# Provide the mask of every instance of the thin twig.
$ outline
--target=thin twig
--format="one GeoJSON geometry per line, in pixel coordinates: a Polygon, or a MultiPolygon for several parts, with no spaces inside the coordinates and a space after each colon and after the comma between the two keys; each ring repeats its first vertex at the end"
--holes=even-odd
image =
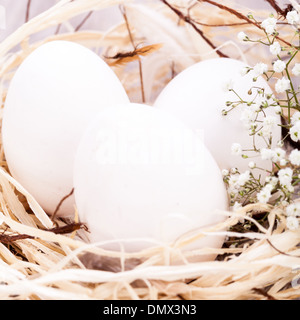
{"type": "MultiPolygon", "coordinates": [[[[126,8],[124,6],[120,6],[120,9],[126,24],[127,29],[129,34],[131,44],[132,44],[134,50],[136,51],[137,47],[135,44],[134,40],[130,27],[126,12],[126,8]]],[[[138,55],[139,71],[141,87],[141,90],[142,100],[144,104],[146,101],[145,97],[144,82],[143,77],[142,62],[140,57],[138,55]]]]}
{"type": "Polygon", "coordinates": [[[88,231],[88,230],[87,226],[81,223],[73,223],[60,227],[58,227],[50,229],[45,229],[45,231],[52,232],[56,234],[68,234],[78,230],[83,229],[86,231],[88,231]]]}
{"type": "Polygon", "coordinates": [[[228,58],[229,57],[219,50],[216,50],[217,49],[217,48],[208,37],[207,38],[203,31],[198,28],[196,24],[190,17],[185,15],[179,10],[171,5],[168,1],[164,0],[161,0],[161,2],[162,2],[174,12],[179,18],[192,26],[193,28],[203,39],[212,49],[214,49],[219,56],[224,58],[228,58]]]}
{"type": "Polygon", "coordinates": [[[82,27],[87,21],[91,16],[93,13],[93,11],[90,11],[85,17],[79,25],[75,28],[75,32],[79,31],[82,27]]]}
{"type": "Polygon", "coordinates": [[[26,24],[29,20],[30,10],[31,4],[31,0],[28,0],[27,3],[26,13],[25,22],[26,24]]]}
{"type": "MultiPolygon", "coordinates": [[[[208,3],[217,7],[221,9],[230,13],[235,16],[241,20],[247,21],[248,23],[253,25],[257,27],[258,29],[263,30],[262,26],[258,23],[257,22],[250,19],[248,17],[233,9],[224,5],[223,5],[211,0],[197,0],[199,3],[204,2],[208,3]]],[[[277,39],[289,46],[292,47],[292,44],[278,36],[276,36],[277,39]]]]}
{"type": "Polygon", "coordinates": [[[61,200],[57,206],[52,216],[52,220],[53,222],[55,218],[60,209],[60,208],[65,201],[70,197],[72,196],[74,192],[74,188],[73,188],[70,193],[63,198],[61,200]]]}
{"type": "Polygon", "coordinates": [[[276,251],[282,255],[295,258],[300,258],[300,256],[297,256],[286,253],[280,250],[273,245],[269,239],[267,239],[267,241],[272,248],[276,251]]]}
{"type": "Polygon", "coordinates": [[[279,14],[283,16],[285,15],[285,11],[282,9],[280,7],[277,3],[276,0],[265,0],[265,2],[269,3],[270,6],[279,14]]]}

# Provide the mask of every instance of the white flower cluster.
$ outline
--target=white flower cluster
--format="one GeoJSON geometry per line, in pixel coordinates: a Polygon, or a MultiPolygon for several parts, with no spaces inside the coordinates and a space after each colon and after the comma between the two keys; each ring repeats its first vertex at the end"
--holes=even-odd
{"type": "Polygon", "coordinates": [[[242,106],[240,121],[253,139],[253,150],[244,150],[242,145],[238,143],[233,143],[231,149],[232,154],[239,157],[248,158],[247,151],[255,152],[264,161],[270,161],[272,169],[267,172],[267,176],[263,182],[260,175],[252,173],[252,170],[264,170],[256,166],[255,161],[250,161],[248,165],[249,169],[243,173],[239,172],[238,168],[223,171],[224,180],[227,184],[232,206],[235,211],[245,204],[256,202],[284,206],[286,210],[286,224],[288,229],[297,231],[300,227],[300,202],[294,202],[300,195],[300,150],[296,149],[291,150],[285,149],[285,140],[289,137],[295,142],[300,142],[300,100],[298,96],[300,92],[300,86],[295,90],[294,77],[300,77],[300,63],[293,63],[294,58],[300,51],[298,44],[292,44],[299,37],[300,23],[300,14],[294,9],[286,14],[287,25],[292,29],[295,35],[290,46],[288,41],[283,41],[279,36],[281,26],[273,14],[259,24],[252,15],[247,17],[255,20],[255,24],[265,33],[261,39],[255,40],[251,39],[245,32],[241,31],[238,35],[239,41],[262,44],[268,46],[272,58],[272,63],[259,62],[252,67],[245,67],[240,71],[243,77],[251,71],[253,78],[253,85],[249,90],[249,96],[254,100],[246,101],[234,90],[232,80],[227,83],[224,88],[236,94],[238,101],[225,103],[229,109],[223,109],[223,114],[226,115],[238,106],[242,106]],[[272,141],[274,129],[278,126],[278,118],[265,111],[269,108],[273,108],[273,114],[280,115],[285,120],[281,125],[287,132],[280,141],[272,141]],[[263,77],[275,87],[275,94],[268,94],[264,88],[258,88],[255,84],[259,77],[263,77]],[[258,149],[255,145],[255,135],[261,136],[266,143],[264,147],[258,149]]]}
{"type": "Polygon", "coordinates": [[[299,202],[297,203],[293,203],[289,205],[286,209],[287,219],[287,228],[291,230],[295,230],[299,229],[300,225],[299,226],[300,208],[300,204],[299,202]]]}

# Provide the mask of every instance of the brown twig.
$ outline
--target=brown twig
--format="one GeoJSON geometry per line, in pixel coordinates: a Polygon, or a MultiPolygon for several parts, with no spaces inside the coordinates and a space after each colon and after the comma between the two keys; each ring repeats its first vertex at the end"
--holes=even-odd
{"type": "Polygon", "coordinates": [[[34,237],[25,234],[15,235],[11,235],[1,234],[0,237],[0,243],[4,244],[9,245],[13,244],[15,241],[29,239],[34,239],[34,237]]]}
{"type": "Polygon", "coordinates": [[[198,28],[195,22],[195,21],[192,20],[189,15],[185,15],[178,9],[174,7],[166,0],[161,0],[161,2],[162,2],[174,12],[179,18],[193,27],[193,28],[203,39],[212,49],[216,50],[217,53],[220,57],[227,58],[229,57],[219,50],[217,48],[208,37],[207,38],[203,31],[198,28]]]}
{"type": "Polygon", "coordinates": [[[72,196],[74,192],[74,188],[73,188],[70,193],[63,198],[61,200],[58,204],[52,216],[52,220],[53,222],[62,205],[68,198],[72,196]]]}
{"type": "Polygon", "coordinates": [[[75,32],[79,31],[82,27],[87,21],[91,16],[93,13],[93,11],[90,11],[85,17],[79,25],[75,28],[75,32]]]}
{"type": "Polygon", "coordinates": [[[269,300],[276,301],[277,299],[272,296],[265,291],[265,290],[257,288],[253,288],[253,291],[265,297],[269,300]]]}
{"type": "Polygon", "coordinates": [[[272,248],[276,251],[282,255],[295,258],[300,258],[300,256],[297,256],[286,253],[280,250],[273,245],[269,239],[267,239],[267,241],[272,248]]]}
{"type": "MultiPolygon", "coordinates": [[[[126,12],[126,8],[122,5],[119,7],[125,21],[128,32],[129,33],[130,41],[135,51],[137,48],[137,46],[135,44],[134,40],[130,27],[128,19],[126,12]]],[[[139,56],[138,57],[139,71],[141,87],[141,90],[142,100],[144,104],[146,101],[145,97],[144,82],[143,75],[142,62],[139,56]]]]}
{"type": "MultiPolygon", "coordinates": [[[[263,29],[259,23],[250,19],[246,16],[239,12],[231,8],[224,5],[211,0],[197,0],[199,3],[204,2],[208,3],[217,7],[225,11],[226,11],[240,19],[245,21],[252,25],[256,26],[258,29],[263,30],[263,29]]],[[[276,36],[277,39],[289,46],[292,47],[292,44],[278,36],[276,36]]]]}
{"type": "Polygon", "coordinates": [[[81,223],[73,223],[65,226],[53,228],[51,229],[43,229],[46,231],[52,232],[56,234],[68,234],[78,230],[83,229],[86,231],[88,231],[88,229],[86,225],[81,223]]]}
{"type": "Polygon", "coordinates": [[[25,22],[26,24],[29,20],[30,10],[31,4],[31,0],[28,0],[27,3],[26,14],[25,18],[25,22]]]}
{"type": "Polygon", "coordinates": [[[282,9],[280,7],[277,3],[276,0],[265,0],[265,2],[269,3],[270,6],[279,14],[283,16],[285,16],[285,11],[282,9]]]}

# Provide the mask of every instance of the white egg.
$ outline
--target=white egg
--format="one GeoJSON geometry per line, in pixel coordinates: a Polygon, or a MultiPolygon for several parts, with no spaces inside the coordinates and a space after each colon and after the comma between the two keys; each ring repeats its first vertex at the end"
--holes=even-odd
{"type": "MultiPolygon", "coordinates": [[[[225,219],[216,210],[225,210],[229,207],[226,192],[219,168],[199,137],[190,129],[175,118],[160,110],[148,106],[136,104],[128,104],[112,107],[100,113],[87,130],[80,143],[75,161],[74,172],[75,199],[81,221],[87,223],[90,230],[90,241],[95,242],[113,241],[105,247],[112,250],[120,249],[119,243],[123,244],[126,251],[136,251],[159,244],[171,243],[185,233],[195,229],[212,225],[225,219]]],[[[218,237],[207,237],[197,243],[197,248],[206,246],[213,247],[220,247],[225,239],[218,237]]]]}
{"type": "MultiPolygon", "coordinates": [[[[238,101],[237,96],[232,92],[226,92],[223,85],[232,81],[235,91],[239,94],[241,98],[247,101],[253,101],[257,94],[257,89],[253,89],[252,95],[248,94],[250,88],[255,87],[264,88],[266,93],[272,93],[272,92],[266,81],[261,77],[258,78],[257,82],[253,82],[254,76],[252,72],[244,76],[241,75],[241,71],[246,65],[239,61],[233,59],[217,58],[198,63],[188,68],[173,79],[162,92],[155,103],[155,107],[166,111],[182,120],[192,129],[202,132],[204,141],[206,146],[211,152],[221,169],[226,169],[237,168],[241,171],[249,170],[248,165],[250,161],[256,162],[257,167],[265,169],[271,169],[271,165],[270,161],[263,161],[257,152],[243,152],[251,158],[244,159],[240,156],[233,155],[231,149],[232,143],[239,143],[245,151],[253,149],[253,138],[249,136],[248,132],[241,120],[243,113],[247,106],[239,106],[232,111],[226,116],[222,116],[222,110],[226,108],[226,101],[238,101]]],[[[277,124],[273,131],[273,146],[281,139],[281,129],[277,124]]],[[[275,113],[274,108],[269,108],[264,111],[269,116],[275,117],[276,123],[280,125],[280,116],[275,113]]],[[[266,143],[263,137],[256,137],[255,142],[256,149],[266,148],[266,143]]],[[[264,175],[263,171],[255,169],[254,173],[258,175],[264,175]]],[[[255,101],[259,104],[261,103],[261,98],[257,97],[255,101]]]]}
{"type": "MultiPolygon", "coordinates": [[[[63,41],[54,41],[41,46],[32,53],[21,65],[18,69],[10,84],[4,109],[3,128],[3,144],[8,165],[12,174],[36,199],[48,214],[52,214],[62,198],[69,194],[73,187],[73,163],[79,141],[89,122],[103,108],[116,103],[125,103],[129,101],[125,91],[117,77],[104,61],[89,49],[75,43],[63,41]]],[[[74,196],[64,202],[59,212],[60,215],[74,215],[74,196]]]]}

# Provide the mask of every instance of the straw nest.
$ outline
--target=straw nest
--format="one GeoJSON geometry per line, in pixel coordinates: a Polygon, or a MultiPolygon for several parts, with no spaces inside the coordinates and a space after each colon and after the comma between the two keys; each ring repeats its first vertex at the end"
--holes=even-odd
{"type": "MultiPolygon", "coordinates": [[[[85,230],[75,230],[74,225],[78,220],[76,212],[73,221],[56,220],[56,226],[31,195],[16,181],[10,175],[6,165],[3,148],[1,147],[0,192],[0,299],[220,299],[296,299],[300,297],[300,288],[298,284],[300,260],[300,231],[290,231],[286,228],[284,208],[275,208],[269,205],[255,204],[242,208],[237,212],[219,212],[227,217],[225,222],[206,230],[196,231],[179,239],[174,244],[159,246],[134,254],[107,251],[85,242],[85,230]],[[192,242],[209,234],[225,234],[226,238],[223,248],[217,250],[206,248],[192,252],[182,252],[181,247],[188,242],[192,242]],[[188,263],[188,258],[209,254],[218,255],[216,261],[193,263],[188,263]],[[171,265],[170,261],[175,257],[183,262],[179,265],[171,265]]],[[[203,24],[198,26],[202,35],[189,23],[178,19],[178,15],[160,1],[150,1],[139,6],[129,1],[113,0],[62,0],[52,8],[29,21],[0,44],[0,58],[1,96],[4,103],[8,84],[16,69],[28,54],[45,42],[60,39],[78,42],[98,52],[102,57],[114,57],[118,53],[131,53],[121,59],[106,59],[118,75],[132,100],[145,101],[150,104],[164,86],[174,75],[195,62],[222,54],[253,63],[259,47],[243,47],[235,41],[237,32],[245,29],[244,21],[224,9],[203,2],[196,6],[191,2],[169,1],[172,5],[176,4],[187,17],[193,17],[203,24]],[[73,17],[120,4],[125,5],[122,11],[126,19],[106,32],[74,30],[64,34],[60,33],[38,42],[30,42],[30,36],[51,26],[64,25],[73,17]],[[230,23],[231,27],[219,26],[230,23]],[[141,65],[144,79],[140,75],[141,65]]],[[[260,33],[255,26],[247,25],[247,32],[260,33]]],[[[266,12],[258,12],[262,16],[266,16],[266,12]]]]}

